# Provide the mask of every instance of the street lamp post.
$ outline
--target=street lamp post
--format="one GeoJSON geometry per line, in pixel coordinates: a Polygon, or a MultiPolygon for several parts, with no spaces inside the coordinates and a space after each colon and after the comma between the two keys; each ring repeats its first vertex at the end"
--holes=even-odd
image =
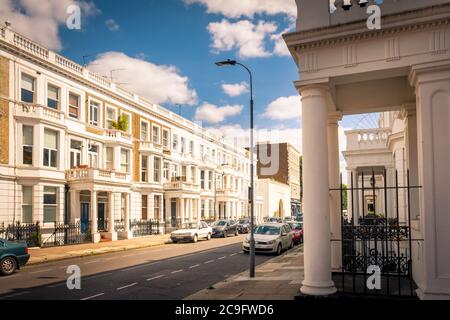
{"type": "Polygon", "coordinates": [[[248,72],[250,79],[250,158],[250,188],[249,192],[250,212],[250,226],[251,230],[250,235],[250,273],[249,271],[250,278],[255,278],[255,251],[254,228],[254,111],[253,88],[253,79],[252,74],[250,69],[244,65],[234,60],[229,59],[225,61],[216,62],[216,65],[220,67],[225,66],[234,66],[238,65],[244,68],[248,72]]]}

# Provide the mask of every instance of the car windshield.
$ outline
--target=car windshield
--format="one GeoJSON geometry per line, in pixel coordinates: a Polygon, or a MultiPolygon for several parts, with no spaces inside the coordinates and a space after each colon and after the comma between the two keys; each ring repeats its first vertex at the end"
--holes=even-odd
{"type": "Polygon", "coordinates": [[[215,226],[224,226],[228,223],[225,221],[218,221],[213,224],[215,226]]]}
{"type": "Polygon", "coordinates": [[[256,228],[255,233],[255,234],[262,235],[279,235],[280,233],[280,229],[279,227],[271,226],[260,226],[256,228]]]}
{"type": "Polygon", "coordinates": [[[248,222],[249,221],[245,219],[241,219],[240,221],[239,219],[239,224],[247,224],[248,222]]]}
{"type": "Polygon", "coordinates": [[[196,223],[184,223],[181,228],[182,229],[197,229],[198,227],[196,223]]]}

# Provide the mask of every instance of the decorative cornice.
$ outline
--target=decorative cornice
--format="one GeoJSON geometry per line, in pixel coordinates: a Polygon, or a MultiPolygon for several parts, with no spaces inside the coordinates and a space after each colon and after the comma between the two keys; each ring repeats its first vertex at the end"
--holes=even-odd
{"type": "Polygon", "coordinates": [[[416,31],[450,24],[450,4],[445,4],[417,10],[389,15],[383,17],[383,22],[384,28],[380,30],[368,30],[365,21],[352,22],[318,29],[296,32],[284,35],[284,38],[289,48],[295,52],[323,47],[328,47],[356,41],[372,39],[383,37],[393,36],[405,32],[416,31]]]}

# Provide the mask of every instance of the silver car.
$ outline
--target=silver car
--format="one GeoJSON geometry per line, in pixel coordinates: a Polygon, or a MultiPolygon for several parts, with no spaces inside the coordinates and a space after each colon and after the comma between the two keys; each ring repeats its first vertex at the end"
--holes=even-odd
{"type": "MultiPolygon", "coordinates": [[[[276,253],[278,256],[284,250],[288,249],[293,248],[294,244],[293,239],[293,234],[291,229],[289,225],[285,223],[264,223],[256,228],[254,233],[255,239],[255,252],[270,253],[276,253]]],[[[249,252],[250,244],[249,245],[250,238],[249,234],[244,240],[242,247],[243,251],[247,253],[249,252]]]]}

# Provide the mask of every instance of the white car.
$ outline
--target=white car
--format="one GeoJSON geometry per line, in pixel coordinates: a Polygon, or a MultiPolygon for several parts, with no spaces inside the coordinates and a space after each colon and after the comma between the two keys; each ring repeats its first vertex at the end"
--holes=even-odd
{"type": "Polygon", "coordinates": [[[192,242],[196,243],[199,239],[203,239],[210,240],[212,233],[212,228],[204,222],[194,222],[190,223],[184,223],[180,229],[175,231],[171,233],[170,238],[174,244],[180,241],[185,241],[192,242]]]}
{"type": "MultiPolygon", "coordinates": [[[[284,250],[294,248],[293,234],[291,229],[289,225],[285,223],[264,223],[256,228],[254,233],[255,241],[255,252],[274,253],[278,255],[284,250]]],[[[243,251],[248,253],[250,249],[250,234],[244,240],[242,247],[243,251]]]]}

